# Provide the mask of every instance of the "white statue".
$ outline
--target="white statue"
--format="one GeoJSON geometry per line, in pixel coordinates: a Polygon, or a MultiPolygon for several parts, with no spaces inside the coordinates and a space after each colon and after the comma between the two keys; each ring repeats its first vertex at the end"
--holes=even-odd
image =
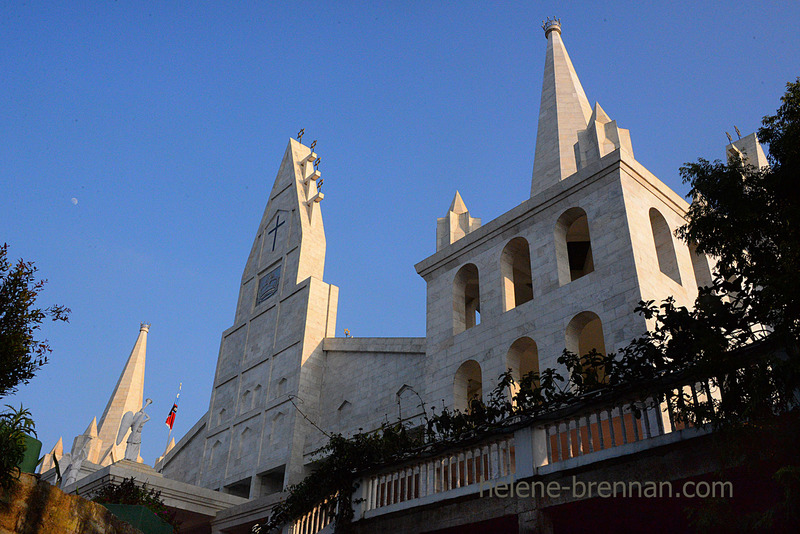
{"type": "Polygon", "coordinates": [[[135,414],[130,411],[125,413],[121,422],[117,437],[116,444],[119,445],[127,432],[130,428],[131,432],[127,440],[127,444],[125,452],[124,459],[137,462],[138,460],[141,443],[141,439],[142,427],[150,418],[144,411],[147,406],[153,402],[148,398],[145,402],[143,407],[135,414]]]}
{"type": "Polygon", "coordinates": [[[62,481],[61,488],[64,488],[72,484],[77,481],[82,463],[88,456],[88,444],[85,444],[81,450],[76,454],[74,458],[71,458],[71,462],[66,470],[62,481]]]}

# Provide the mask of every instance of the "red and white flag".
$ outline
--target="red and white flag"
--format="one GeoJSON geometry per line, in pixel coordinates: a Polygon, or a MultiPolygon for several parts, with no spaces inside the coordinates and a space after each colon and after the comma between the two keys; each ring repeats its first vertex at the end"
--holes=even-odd
{"type": "Polygon", "coordinates": [[[171,409],[165,422],[166,425],[172,430],[174,423],[178,406],[178,404],[182,382],[179,386],[179,391],[176,397],[175,403],[171,409]]]}

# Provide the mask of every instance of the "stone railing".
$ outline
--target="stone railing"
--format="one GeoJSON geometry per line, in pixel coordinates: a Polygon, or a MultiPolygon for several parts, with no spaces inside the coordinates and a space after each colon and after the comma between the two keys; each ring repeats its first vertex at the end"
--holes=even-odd
{"type": "MultiPolygon", "coordinates": [[[[533,462],[537,473],[543,474],[560,470],[564,462],[580,458],[582,464],[653,447],[674,439],[652,439],[668,435],[688,427],[685,423],[677,421],[670,401],[680,398],[680,402],[700,404],[712,399],[719,400],[719,391],[706,380],[665,391],[666,400],[657,404],[652,397],[637,399],[628,398],[602,407],[588,407],[565,417],[534,425],[532,429],[533,449],[533,462]],[[625,446],[624,450],[608,452],[596,456],[592,454],[625,446]]],[[[693,434],[703,433],[702,429],[695,429],[693,434]]]]}
{"type": "Polygon", "coordinates": [[[487,442],[435,457],[397,469],[362,479],[364,506],[367,511],[424,498],[477,484],[481,481],[494,480],[514,475],[516,468],[514,436],[509,434],[487,442]]]}
{"type": "MultiPolygon", "coordinates": [[[[480,492],[485,482],[508,483],[536,475],[542,475],[637,452],[707,433],[704,428],[690,428],[677,421],[669,402],[656,403],[652,397],[623,396],[615,402],[599,405],[590,403],[532,420],[529,425],[521,424],[511,433],[496,435],[484,442],[362,478],[355,496],[355,520],[480,492]]],[[[719,392],[711,388],[708,382],[699,382],[666,390],[667,400],[681,394],[684,403],[702,403],[711,398],[719,400],[719,392]]]]}
{"type": "Polygon", "coordinates": [[[335,513],[328,513],[328,502],[327,500],[317,506],[309,512],[294,522],[288,530],[289,534],[316,534],[332,523],[335,517],[335,513]]]}
{"type": "MultiPolygon", "coordinates": [[[[602,395],[588,395],[555,411],[533,416],[518,415],[506,421],[504,427],[481,441],[381,470],[358,479],[353,499],[353,520],[358,521],[447,500],[467,497],[537,476],[550,475],[702,436],[710,432],[710,425],[694,426],[677,418],[672,406],[701,406],[711,411],[721,399],[721,392],[707,379],[698,381],[679,375],[655,380],[624,391],[615,391],[602,395]]],[[[324,502],[283,530],[290,534],[332,534],[334,515],[327,513],[324,502]]]]}
{"type": "MultiPolygon", "coordinates": [[[[497,434],[484,441],[366,476],[358,480],[358,488],[353,497],[355,521],[405,509],[482,492],[488,485],[507,484],[536,475],[544,475],[638,452],[707,433],[705,428],[692,428],[676,419],[670,400],[680,399],[679,403],[701,404],[711,400],[719,400],[719,393],[707,380],[682,386],[663,386],[667,400],[658,403],[650,396],[623,395],[613,402],[597,400],[570,407],[531,420],[527,423],[520,421],[504,434],[497,434]]],[[[289,534],[311,534],[331,530],[332,516],[326,513],[323,503],[294,523],[289,534]]]]}

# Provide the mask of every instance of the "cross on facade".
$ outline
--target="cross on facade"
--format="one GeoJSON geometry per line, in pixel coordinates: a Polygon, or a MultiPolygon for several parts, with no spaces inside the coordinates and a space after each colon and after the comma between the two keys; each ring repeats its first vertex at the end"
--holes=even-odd
{"type": "Polygon", "coordinates": [[[273,236],[272,251],[276,250],[275,249],[277,235],[277,231],[280,226],[284,225],[284,222],[280,222],[280,218],[278,213],[278,215],[276,218],[276,224],[274,228],[273,229],[268,231],[268,234],[274,234],[273,236]]]}

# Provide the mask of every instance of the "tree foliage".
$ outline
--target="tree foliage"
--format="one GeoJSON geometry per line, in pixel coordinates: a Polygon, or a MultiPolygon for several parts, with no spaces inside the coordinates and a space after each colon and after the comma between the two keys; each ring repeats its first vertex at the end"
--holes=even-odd
{"type": "MultiPolygon", "coordinates": [[[[717,440],[725,445],[728,465],[747,470],[747,479],[767,481],[763,487],[775,495],[772,504],[744,511],[723,500],[696,508],[691,517],[699,530],[720,531],[799,531],[800,482],[796,445],[800,430],[797,406],[800,387],[800,279],[797,275],[800,256],[800,78],[787,84],[787,90],[775,115],[765,116],[757,138],[768,146],[769,167],[755,168],[736,155],[727,162],[699,160],[680,169],[685,182],[691,183],[693,199],[686,224],[677,235],[718,259],[712,286],[701,291],[693,310],[684,312],[688,319],[672,334],[696,336],[697,341],[684,347],[697,370],[715,374],[723,397],[715,403],[712,419],[718,429],[717,440]]],[[[697,420],[709,414],[692,407],[682,409],[687,419],[697,420]]],[[[677,314],[669,312],[658,320],[671,321],[677,314]]]]}
{"type": "Polygon", "coordinates": [[[36,300],[47,280],[36,280],[37,269],[32,262],[19,261],[14,265],[7,258],[8,245],[4,243],[0,249],[0,397],[15,392],[19,383],[27,383],[39,368],[47,362],[47,357],[51,350],[47,340],[36,339],[37,333],[46,317],[56,321],[68,321],[69,308],[58,305],[42,308],[36,306],[36,300]]]}
{"type": "MultiPolygon", "coordinates": [[[[0,397],[15,392],[19,383],[27,383],[39,368],[47,362],[47,355],[51,350],[46,340],[36,340],[36,333],[45,318],[67,322],[70,310],[62,306],[53,306],[43,309],[36,307],[36,299],[47,280],[36,280],[36,268],[32,263],[21,260],[12,265],[7,258],[8,245],[4,243],[0,248],[0,397]]],[[[25,451],[25,434],[35,434],[33,421],[30,412],[21,407],[18,411],[7,405],[10,410],[0,414],[0,489],[7,491],[18,477],[19,472],[17,465],[22,461],[25,451]]]]}
{"type": "Polygon", "coordinates": [[[789,84],[776,115],[764,117],[758,136],[761,141],[769,145],[768,158],[771,166],[757,169],[735,156],[727,163],[702,160],[682,167],[681,172],[684,181],[690,183],[693,201],[689,210],[687,224],[679,230],[679,237],[697,244],[697,250],[717,257],[715,287],[737,297],[726,308],[730,313],[757,325],[764,325],[790,343],[794,343],[800,333],[800,278],[796,274],[800,260],[800,117],[800,78],[794,82],[789,84]],[[722,287],[727,283],[734,287],[722,287]]]}

